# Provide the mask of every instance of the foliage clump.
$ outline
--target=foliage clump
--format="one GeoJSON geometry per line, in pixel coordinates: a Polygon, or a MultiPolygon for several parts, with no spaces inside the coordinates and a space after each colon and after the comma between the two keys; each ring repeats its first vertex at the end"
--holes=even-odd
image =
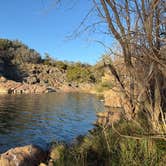
{"type": "Polygon", "coordinates": [[[92,166],[97,165],[103,166],[108,165],[120,166],[118,165],[129,166],[143,166],[141,165],[163,166],[166,161],[166,150],[164,147],[166,146],[166,142],[162,140],[158,139],[157,140],[146,137],[144,137],[141,134],[143,131],[139,128],[131,123],[121,122],[120,124],[116,125],[116,127],[120,133],[127,136],[130,132],[130,136],[127,138],[121,136],[112,128],[97,128],[88,135],[87,136],[78,138],[79,142],[71,147],[66,146],[63,150],[63,152],[58,160],[54,160],[54,164],[62,166],[65,165],[81,165],[79,166],[88,165],[92,166]],[[131,134],[141,135],[138,139],[131,136],[131,134]]]}
{"type": "Polygon", "coordinates": [[[34,63],[32,64],[40,63],[41,59],[40,54],[33,49],[30,49],[29,47],[17,40],[11,41],[7,39],[0,39],[0,59],[4,60],[6,62],[18,65],[18,64],[29,63],[34,63]]]}
{"type": "Polygon", "coordinates": [[[95,78],[92,72],[91,71],[91,67],[88,65],[83,64],[79,63],[77,63],[73,65],[69,65],[67,69],[66,78],[67,76],[67,81],[71,82],[74,81],[78,83],[88,82],[91,83],[89,82],[93,83],[95,82],[95,78]]]}

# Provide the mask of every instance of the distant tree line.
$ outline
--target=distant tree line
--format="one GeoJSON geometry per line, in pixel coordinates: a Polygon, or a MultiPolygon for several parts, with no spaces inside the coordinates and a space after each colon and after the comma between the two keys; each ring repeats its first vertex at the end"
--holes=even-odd
{"type": "Polygon", "coordinates": [[[13,64],[31,63],[39,63],[41,62],[41,58],[40,54],[33,49],[30,49],[29,47],[17,40],[11,41],[7,39],[0,39],[0,59],[4,60],[5,62],[9,62],[13,64]]]}

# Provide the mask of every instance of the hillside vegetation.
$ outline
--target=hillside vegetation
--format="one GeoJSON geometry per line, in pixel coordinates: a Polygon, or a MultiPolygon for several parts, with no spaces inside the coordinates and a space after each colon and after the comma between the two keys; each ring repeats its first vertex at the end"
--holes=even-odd
{"type": "Polygon", "coordinates": [[[77,87],[81,83],[85,83],[94,84],[101,81],[101,76],[104,74],[96,68],[97,65],[93,66],[88,64],[83,64],[79,62],[72,62],[56,60],[52,58],[47,54],[45,54],[45,58],[42,58],[40,54],[36,51],[30,48],[21,42],[17,40],[12,41],[7,39],[0,39],[0,74],[8,79],[20,82],[24,82],[30,84],[38,84],[50,86],[57,86],[60,84],[70,84],[77,87]]]}

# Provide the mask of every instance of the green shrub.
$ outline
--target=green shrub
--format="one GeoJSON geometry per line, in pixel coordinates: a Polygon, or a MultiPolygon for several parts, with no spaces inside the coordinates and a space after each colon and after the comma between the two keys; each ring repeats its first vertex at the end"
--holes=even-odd
{"type": "MultiPolygon", "coordinates": [[[[155,166],[164,166],[166,159],[166,146],[166,142],[162,140],[154,140],[147,138],[140,139],[128,138],[120,137],[112,128],[108,129],[97,128],[92,132],[88,135],[80,139],[78,144],[71,147],[66,147],[62,156],[59,160],[55,161],[55,165],[63,166],[67,165],[92,166],[100,165],[98,166],[150,166],[148,165],[155,166]],[[162,148],[160,147],[162,144],[162,148]]],[[[119,127],[119,125],[115,126],[118,127],[118,131],[124,134],[128,134],[130,131],[130,135],[134,133],[139,133],[144,132],[133,124],[121,123],[119,127]]]]}
{"type": "Polygon", "coordinates": [[[40,54],[38,53],[33,49],[27,48],[29,47],[20,42],[16,40],[15,41],[11,41],[6,39],[0,39],[0,50],[3,52],[0,56],[0,58],[4,60],[7,63],[16,64],[29,63],[33,63],[35,64],[40,62],[41,60],[40,54]]]}
{"type": "Polygon", "coordinates": [[[72,82],[73,81],[78,83],[89,82],[95,82],[95,79],[92,73],[88,67],[84,67],[80,65],[72,65],[67,68],[67,72],[66,74],[67,80],[68,82],[72,82]]]}
{"type": "Polygon", "coordinates": [[[95,88],[97,92],[101,92],[100,93],[110,89],[113,87],[111,83],[109,82],[102,82],[104,83],[101,82],[97,84],[95,88]]]}

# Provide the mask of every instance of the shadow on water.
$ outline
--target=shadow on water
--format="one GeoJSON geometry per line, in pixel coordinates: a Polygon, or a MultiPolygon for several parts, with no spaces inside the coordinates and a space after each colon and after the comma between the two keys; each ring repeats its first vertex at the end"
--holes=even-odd
{"type": "Polygon", "coordinates": [[[69,142],[73,139],[79,135],[86,134],[88,130],[92,129],[93,127],[92,123],[96,120],[96,112],[104,109],[103,104],[96,96],[87,94],[73,93],[64,94],[66,93],[48,93],[50,94],[34,95],[16,95],[12,96],[8,95],[0,96],[0,153],[12,147],[28,144],[32,144],[43,145],[56,140],[69,142]]]}

